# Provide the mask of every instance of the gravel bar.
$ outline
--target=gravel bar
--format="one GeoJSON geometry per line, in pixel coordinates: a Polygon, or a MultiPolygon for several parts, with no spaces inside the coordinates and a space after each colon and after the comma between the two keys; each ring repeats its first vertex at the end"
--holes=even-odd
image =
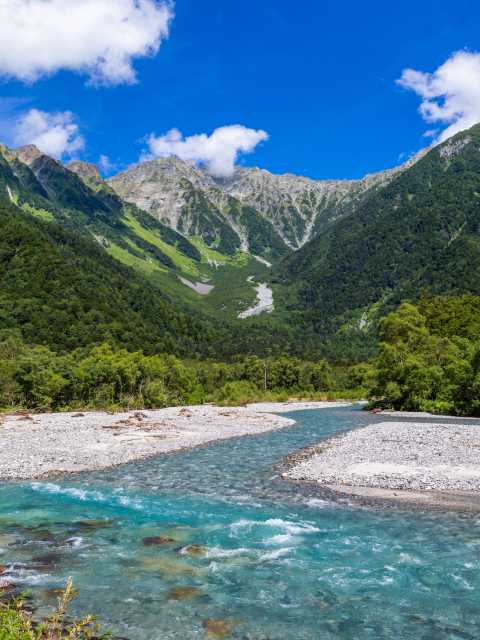
{"type": "Polygon", "coordinates": [[[333,489],[348,493],[348,487],[352,487],[351,495],[374,495],[375,491],[360,491],[355,488],[378,489],[378,497],[389,495],[382,490],[394,490],[414,492],[444,492],[473,495],[480,491],[480,426],[472,424],[448,424],[392,421],[373,424],[320,443],[309,451],[299,453],[296,462],[294,457],[290,458],[291,467],[283,475],[287,479],[319,483],[333,489]]]}
{"type": "Polygon", "coordinates": [[[134,411],[119,413],[93,412],[0,415],[0,480],[36,479],[55,475],[107,468],[157,455],[181,451],[225,439],[258,434],[294,425],[294,420],[273,414],[306,409],[319,409],[345,405],[343,403],[299,402],[295,403],[267,403],[238,408],[225,408],[208,405],[194,407],[170,408],[153,411],[134,411]]]}

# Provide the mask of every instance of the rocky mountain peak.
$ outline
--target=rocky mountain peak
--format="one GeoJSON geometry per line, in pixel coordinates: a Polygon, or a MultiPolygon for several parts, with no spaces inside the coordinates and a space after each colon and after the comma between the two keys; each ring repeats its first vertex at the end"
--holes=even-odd
{"type": "Polygon", "coordinates": [[[178,182],[181,178],[186,179],[195,185],[213,185],[214,183],[212,179],[194,164],[186,162],[173,155],[167,157],[150,160],[136,164],[109,180],[110,183],[120,183],[126,180],[130,181],[133,180],[163,180],[167,183],[178,182]]]}
{"type": "Polygon", "coordinates": [[[83,180],[87,182],[91,181],[95,184],[101,183],[103,180],[98,168],[95,164],[77,160],[69,163],[67,166],[68,169],[76,174],[83,180]]]}
{"type": "Polygon", "coordinates": [[[13,150],[14,155],[22,162],[30,166],[38,159],[45,155],[42,151],[39,150],[36,146],[32,144],[28,144],[13,150]]]}
{"type": "Polygon", "coordinates": [[[200,168],[175,156],[171,156],[139,163],[108,180],[111,187],[124,199],[135,204],[178,231],[188,234],[198,235],[198,225],[193,228],[191,221],[186,223],[186,211],[194,201],[196,210],[207,208],[216,215],[226,216],[226,222],[241,239],[243,248],[249,245],[235,215],[231,215],[232,207],[237,210],[248,207],[252,214],[273,227],[278,238],[292,249],[298,249],[333,222],[353,212],[358,204],[370,190],[384,187],[401,172],[408,168],[424,155],[425,150],[399,167],[366,176],[360,180],[317,180],[291,174],[275,174],[259,168],[237,168],[231,177],[216,178],[200,168]],[[197,194],[194,198],[191,190],[197,194]]]}
{"type": "Polygon", "coordinates": [[[150,213],[156,218],[168,224],[174,229],[179,230],[181,215],[187,200],[187,194],[193,189],[203,190],[215,183],[194,165],[183,161],[175,156],[171,156],[138,163],[106,181],[123,199],[134,204],[150,213]]]}

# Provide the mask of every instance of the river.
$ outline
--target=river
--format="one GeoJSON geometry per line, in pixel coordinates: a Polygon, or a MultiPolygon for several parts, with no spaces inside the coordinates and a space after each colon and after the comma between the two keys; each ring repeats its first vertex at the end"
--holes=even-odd
{"type": "Polygon", "coordinates": [[[0,485],[0,564],[10,565],[9,574],[41,603],[47,606],[69,575],[81,592],[74,607],[76,613],[94,612],[115,632],[132,640],[217,637],[259,640],[389,640],[412,639],[446,640],[479,638],[480,615],[480,518],[459,514],[411,512],[393,508],[371,509],[334,501],[311,489],[280,480],[276,464],[287,454],[337,432],[366,424],[376,419],[353,407],[293,413],[297,426],[260,436],[226,441],[192,451],[61,480],[0,485]]]}

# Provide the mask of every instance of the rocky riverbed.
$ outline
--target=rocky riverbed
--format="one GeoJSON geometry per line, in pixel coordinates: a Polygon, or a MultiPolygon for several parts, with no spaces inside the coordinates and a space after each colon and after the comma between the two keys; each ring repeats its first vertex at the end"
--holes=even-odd
{"type": "Polygon", "coordinates": [[[317,446],[293,456],[288,461],[291,466],[283,477],[293,480],[315,482],[339,492],[366,498],[394,498],[400,501],[438,502],[437,494],[455,494],[470,504],[480,502],[480,426],[473,424],[406,422],[391,422],[373,424],[318,444],[317,446]]]}
{"type": "Polygon", "coordinates": [[[169,453],[201,446],[214,441],[242,436],[255,435],[295,424],[295,420],[272,414],[310,408],[316,409],[334,406],[335,403],[302,402],[298,403],[267,403],[238,408],[224,408],[208,405],[192,407],[170,408],[153,411],[135,411],[119,413],[93,412],[35,414],[14,414],[0,416],[0,480],[28,479],[41,478],[53,475],[106,468],[164,453],[169,453]]]}
{"type": "Polygon", "coordinates": [[[239,319],[244,319],[266,313],[272,313],[274,310],[273,290],[265,283],[261,283],[256,286],[257,298],[255,304],[238,315],[239,319]]]}

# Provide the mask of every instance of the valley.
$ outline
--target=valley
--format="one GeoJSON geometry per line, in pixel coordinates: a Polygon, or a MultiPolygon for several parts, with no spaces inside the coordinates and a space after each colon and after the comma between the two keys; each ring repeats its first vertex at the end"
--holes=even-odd
{"type": "Polygon", "coordinates": [[[480,605],[480,50],[478,44],[479,3],[357,3],[159,0],[0,0],[0,545],[0,640],[479,640],[480,605]]]}
{"type": "MultiPolygon", "coordinates": [[[[2,147],[4,193],[13,204],[20,204],[22,210],[44,221],[55,222],[93,238],[116,260],[133,269],[165,294],[190,309],[230,320],[260,316],[263,305],[270,314],[273,304],[263,285],[276,275],[276,265],[338,221],[352,214],[368,195],[386,185],[409,168],[422,154],[400,167],[367,177],[359,181],[315,181],[291,175],[276,176],[260,169],[238,169],[231,178],[216,179],[203,170],[174,157],[144,162],[104,181],[95,165],[75,160],[66,167],[31,146],[15,150],[2,147]],[[253,307],[259,285],[268,299],[252,314],[247,311],[253,307]]],[[[277,307],[281,310],[282,291],[277,307]]]]}
{"type": "MultiPolygon", "coordinates": [[[[459,327],[453,337],[431,324],[435,320],[420,307],[439,297],[452,309],[465,296],[479,297],[480,245],[478,238],[478,214],[480,125],[475,126],[438,146],[426,149],[399,167],[353,181],[317,181],[291,175],[276,176],[260,169],[237,168],[230,177],[214,177],[204,169],[173,156],[142,162],[104,181],[95,165],[75,160],[66,166],[31,145],[16,149],[0,148],[0,195],[4,223],[4,330],[21,332],[14,340],[53,349],[52,364],[64,349],[87,348],[109,341],[118,349],[137,350],[147,355],[170,354],[195,361],[207,358],[226,363],[255,356],[263,359],[265,372],[281,356],[308,362],[328,361],[332,379],[308,386],[294,374],[280,384],[264,380],[264,374],[232,376],[233,396],[255,399],[255,394],[293,392],[365,395],[400,408],[476,412],[472,381],[452,380],[447,360],[436,387],[425,381],[424,397],[413,401],[414,393],[403,378],[398,393],[386,382],[404,376],[383,364],[382,327],[388,318],[401,318],[402,301],[416,303],[430,340],[452,340],[452,359],[476,371],[475,343],[478,331],[459,327]],[[443,385],[454,384],[444,398],[443,385]],[[51,264],[58,264],[53,277],[51,264]],[[12,245],[22,249],[12,254],[12,245]]],[[[199,381],[202,397],[211,397],[210,385],[199,381]]],[[[427,358],[433,347],[421,344],[419,359],[427,358]]],[[[401,336],[386,338],[396,344],[401,336]]],[[[461,313],[469,314],[470,302],[461,313]]]]}

